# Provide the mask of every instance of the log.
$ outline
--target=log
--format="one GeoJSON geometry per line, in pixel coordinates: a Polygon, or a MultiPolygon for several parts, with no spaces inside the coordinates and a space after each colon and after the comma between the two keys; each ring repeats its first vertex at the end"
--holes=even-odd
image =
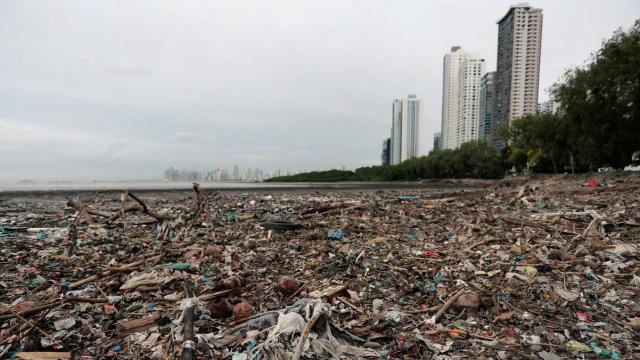
{"type": "Polygon", "coordinates": [[[65,297],[65,298],[33,308],[24,310],[19,312],[14,312],[10,314],[4,315],[0,315],[0,321],[6,320],[20,316],[25,316],[30,315],[63,305],[66,303],[76,303],[80,302],[95,303],[108,303],[108,298],[93,298],[71,297],[65,297]]]}
{"type": "MultiPolygon", "coordinates": [[[[185,309],[183,321],[184,321],[183,334],[184,340],[182,344],[182,349],[181,360],[193,360],[194,356],[194,349],[195,344],[193,340],[194,338],[194,323],[193,325],[194,308],[193,304],[185,309]]],[[[184,285],[185,291],[185,295],[188,299],[193,297],[193,293],[189,285],[185,281],[184,285]]]]}
{"type": "Polygon", "coordinates": [[[71,359],[71,352],[20,352],[16,354],[17,359],[32,360],[62,360],[71,359]]]}
{"type": "Polygon", "coordinates": [[[116,328],[118,335],[126,335],[134,332],[141,331],[156,325],[156,321],[160,318],[161,314],[154,314],[147,316],[140,319],[132,320],[119,321],[116,328]]]}

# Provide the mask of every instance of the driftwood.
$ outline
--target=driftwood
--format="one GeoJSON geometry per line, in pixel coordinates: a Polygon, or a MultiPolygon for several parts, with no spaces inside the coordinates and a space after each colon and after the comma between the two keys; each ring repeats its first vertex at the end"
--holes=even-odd
{"type": "Polygon", "coordinates": [[[347,203],[337,203],[339,204],[335,204],[325,205],[309,209],[301,213],[301,215],[316,214],[324,213],[333,210],[344,208],[348,208],[353,206],[353,204],[347,203]]]}
{"type": "Polygon", "coordinates": [[[117,267],[110,268],[100,273],[78,281],[73,283],[68,286],[69,289],[74,289],[79,287],[87,283],[92,282],[99,279],[112,274],[112,273],[132,270],[143,264],[148,261],[155,263],[159,261],[162,257],[162,255],[158,255],[147,259],[143,259],[135,262],[117,267]]]}
{"type": "Polygon", "coordinates": [[[30,360],[60,360],[71,359],[71,352],[20,352],[16,354],[17,359],[30,360]]]}
{"type": "Polygon", "coordinates": [[[79,203],[71,199],[67,200],[67,205],[78,211],[78,218],[82,218],[89,224],[95,224],[95,220],[90,216],[92,215],[105,218],[107,223],[115,221],[126,213],[135,212],[140,211],[158,221],[172,220],[174,217],[167,215],[161,215],[152,210],[137,196],[132,193],[125,191],[122,196],[121,207],[119,210],[112,213],[110,212],[100,211],[89,207],[95,198],[95,195],[93,198],[86,202],[79,203]],[[130,198],[138,203],[124,208],[124,202],[130,198]]]}
{"type": "Polygon", "coordinates": [[[515,219],[504,217],[503,217],[499,219],[504,222],[504,223],[517,226],[525,226],[530,227],[537,228],[548,231],[549,232],[554,232],[555,230],[549,226],[545,224],[535,222],[523,219],[515,219]]]}
{"type": "MultiPolygon", "coordinates": [[[[182,344],[182,349],[181,360],[193,360],[194,354],[194,349],[195,344],[193,340],[194,338],[194,326],[193,322],[194,312],[194,304],[189,304],[185,311],[183,321],[184,321],[183,330],[183,336],[184,340],[182,344]]],[[[185,293],[186,298],[189,299],[193,297],[193,293],[189,285],[185,281],[184,285],[185,293]]]]}
{"type": "Polygon", "coordinates": [[[147,207],[147,205],[138,197],[132,193],[128,193],[129,198],[130,197],[137,202],[142,206],[142,210],[141,211],[149,216],[161,221],[174,219],[173,218],[173,217],[166,215],[160,215],[156,213],[147,207]]]}
{"type": "Polygon", "coordinates": [[[154,314],[142,318],[134,320],[122,321],[118,322],[116,329],[119,335],[125,335],[129,334],[133,332],[140,331],[150,327],[154,326],[161,315],[159,314],[154,314]]]}
{"type": "Polygon", "coordinates": [[[40,306],[18,312],[13,312],[10,314],[4,315],[0,315],[0,321],[4,321],[10,319],[22,316],[28,316],[37,313],[63,305],[67,303],[79,303],[83,302],[88,303],[108,303],[108,298],[93,298],[71,297],[64,297],[63,299],[59,300],[40,306]]]}
{"type": "Polygon", "coordinates": [[[311,317],[308,321],[300,337],[298,345],[294,354],[292,358],[294,360],[300,360],[301,356],[307,338],[311,330],[319,319],[323,316],[323,312],[319,309],[315,308],[311,317]]]}
{"type": "Polygon", "coordinates": [[[446,303],[441,306],[437,313],[432,316],[428,321],[431,324],[435,324],[439,319],[452,305],[464,292],[464,290],[460,290],[452,296],[451,297],[446,303]]]}

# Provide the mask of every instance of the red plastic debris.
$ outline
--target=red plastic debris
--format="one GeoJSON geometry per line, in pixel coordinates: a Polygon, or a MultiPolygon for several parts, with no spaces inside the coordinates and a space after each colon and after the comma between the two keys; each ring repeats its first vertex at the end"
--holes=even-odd
{"type": "Polygon", "coordinates": [[[591,187],[596,187],[600,185],[600,183],[598,179],[591,179],[588,183],[588,187],[593,188],[591,187]]]}
{"type": "Polygon", "coordinates": [[[584,312],[576,312],[576,315],[579,320],[583,322],[591,322],[591,320],[588,313],[584,312]]]}

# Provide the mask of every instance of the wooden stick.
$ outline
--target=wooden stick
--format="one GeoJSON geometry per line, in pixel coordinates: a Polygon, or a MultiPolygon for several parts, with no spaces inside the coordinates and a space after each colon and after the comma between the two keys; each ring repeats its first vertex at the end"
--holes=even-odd
{"type": "Polygon", "coordinates": [[[337,299],[355,311],[360,312],[358,313],[364,314],[364,311],[353,304],[344,298],[345,297],[338,296],[337,299]]]}
{"type": "Polygon", "coordinates": [[[147,316],[140,319],[118,322],[116,329],[119,335],[126,335],[130,333],[136,332],[150,327],[156,325],[156,321],[160,318],[161,314],[154,314],[147,316]]]}
{"type": "Polygon", "coordinates": [[[19,312],[14,312],[11,314],[4,315],[0,315],[0,321],[6,320],[20,316],[24,316],[31,315],[37,313],[62,305],[66,303],[75,303],[79,302],[92,303],[108,303],[108,299],[104,298],[92,298],[70,297],[65,297],[65,298],[37,307],[31,309],[27,309],[19,312]]]}
{"type": "Polygon", "coordinates": [[[173,217],[165,215],[160,215],[156,213],[147,207],[147,205],[138,197],[132,193],[128,193],[128,196],[135,200],[137,202],[142,206],[142,211],[146,214],[158,220],[164,221],[165,220],[171,220],[174,218],[173,217]]]}
{"type": "Polygon", "coordinates": [[[212,293],[207,293],[199,295],[197,298],[202,301],[208,300],[225,296],[231,293],[237,289],[226,289],[228,290],[223,290],[212,293]]]}
{"type": "MultiPolygon", "coordinates": [[[[181,360],[193,360],[194,351],[193,346],[194,331],[193,320],[194,312],[193,305],[189,305],[185,310],[184,317],[183,336],[184,340],[182,345],[182,349],[181,360]]],[[[183,284],[185,291],[185,296],[188,298],[192,298],[193,294],[186,280],[183,284]]]]}
{"type": "Polygon", "coordinates": [[[504,223],[512,225],[521,226],[525,226],[542,229],[548,231],[548,232],[552,232],[555,230],[553,229],[547,225],[538,223],[524,219],[513,219],[504,217],[499,219],[504,222],[504,223]]]}
{"type": "Polygon", "coordinates": [[[459,297],[464,293],[464,290],[460,290],[452,296],[445,304],[443,304],[436,314],[435,314],[429,319],[429,323],[434,324],[438,321],[441,316],[446,312],[457,299],[459,297]]]}
{"type": "Polygon", "coordinates": [[[322,314],[322,312],[315,308],[313,315],[309,320],[299,340],[298,346],[292,358],[294,360],[299,360],[301,356],[306,340],[311,330],[317,321],[318,321],[322,314]]]}
{"type": "Polygon", "coordinates": [[[407,311],[408,314],[420,314],[432,312],[437,311],[442,307],[442,304],[434,306],[427,308],[407,311]]]}
{"type": "Polygon", "coordinates": [[[74,289],[79,287],[87,283],[92,282],[98,279],[109,275],[114,272],[118,272],[132,270],[148,261],[155,262],[161,260],[161,254],[147,259],[143,259],[135,262],[117,267],[110,268],[100,273],[78,281],[73,283],[68,286],[68,289],[74,289]]]}
{"type": "Polygon", "coordinates": [[[296,292],[295,292],[286,299],[286,303],[287,303],[300,292],[303,288],[305,284],[303,283],[302,283],[296,292]]]}
{"type": "Polygon", "coordinates": [[[55,343],[59,342],[50,335],[43,330],[38,326],[22,316],[18,313],[13,311],[12,309],[4,305],[2,306],[3,310],[8,311],[20,320],[34,328],[43,335],[55,343]]]}

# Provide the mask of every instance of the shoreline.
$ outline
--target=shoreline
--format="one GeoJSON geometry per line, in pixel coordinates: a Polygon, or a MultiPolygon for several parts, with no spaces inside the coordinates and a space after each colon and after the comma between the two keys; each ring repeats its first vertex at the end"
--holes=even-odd
{"type": "MultiPolygon", "coordinates": [[[[440,180],[417,182],[345,182],[319,183],[251,183],[246,185],[259,185],[257,186],[245,186],[223,186],[217,186],[211,183],[201,183],[199,188],[224,193],[284,193],[337,192],[352,191],[356,192],[369,191],[433,191],[456,190],[479,190],[491,184],[496,184],[496,181],[479,181],[463,179],[447,180],[440,180]]],[[[51,199],[64,198],[78,194],[83,195],[98,192],[102,194],[119,194],[127,190],[138,194],[151,195],[173,195],[190,194],[194,191],[190,187],[185,186],[173,187],[133,186],[79,187],[71,187],[63,189],[0,189],[0,200],[47,198],[51,199]]]]}

